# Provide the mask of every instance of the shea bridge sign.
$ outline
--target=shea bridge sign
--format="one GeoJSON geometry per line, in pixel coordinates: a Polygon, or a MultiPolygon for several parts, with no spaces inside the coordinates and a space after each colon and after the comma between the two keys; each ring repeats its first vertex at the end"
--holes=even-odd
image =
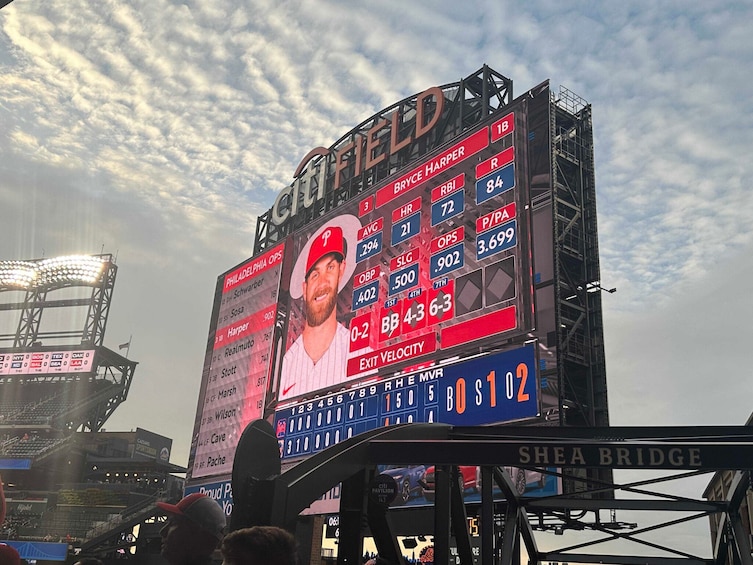
{"type": "MultiPolygon", "coordinates": [[[[568,443],[553,441],[506,439],[491,440],[484,438],[461,440],[455,442],[451,453],[435,453],[431,460],[438,464],[451,464],[458,458],[471,465],[492,465],[502,461],[507,465],[522,467],[530,466],[584,468],[637,469],[702,470],[706,471],[743,468],[753,468],[753,461],[744,444],[734,442],[723,444],[711,442],[694,442],[686,444],[669,444],[636,440],[578,442],[568,443]]],[[[375,442],[372,448],[375,457],[379,459],[388,455],[390,459],[398,459],[409,464],[419,464],[432,448],[431,444],[418,441],[385,442],[375,442]]]]}

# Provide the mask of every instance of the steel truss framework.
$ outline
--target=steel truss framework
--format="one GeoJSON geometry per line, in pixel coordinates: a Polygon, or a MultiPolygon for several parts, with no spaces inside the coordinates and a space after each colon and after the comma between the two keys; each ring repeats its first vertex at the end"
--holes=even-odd
{"type": "Polygon", "coordinates": [[[103,379],[118,385],[114,392],[109,390],[99,396],[93,398],[85,413],[84,418],[70,421],[67,425],[69,429],[81,429],[81,431],[99,431],[120,404],[124,402],[127,398],[137,363],[126,358],[106,348],[102,347],[97,349],[97,369],[98,379],[103,379]]]}
{"type": "MultiPolygon", "coordinates": [[[[541,377],[557,383],[558,421],[559,426],[609,426],[609,421],[602,313],[602,291],[615,292],[601,287],[598,239],[593,139],[591,107],[587,102],[563,86],[556,95],[552,92],[548,112],[551,145],[549,153],[535,153],[531,156],[532,180],[532,205],[534,209],[551,208],[553,248],[553,280],[536,282],[536,291],[554,293],[554,331],[545,341],[556,348],[556,369],[544,370],[541,377]],[[549,168],[550,184],[547,190],[536,189],[536,178],[549,168]]],[[[564,480],[566,492],[572,492],[586,485],[579,479],[587,478],[608,482],[612,480],[610,469],[569,470],[564,480]]],[[[597,496],[609,497],[612,493],[604,491],[597,496]]]]}
{"type": "MultiPolygon", "coordinates": [[[[335,152],[351,143],[358,137],[365,137],[369,130],[383,120],[389,121],[394,112],[400,112],[403,117],[399,133],[401,139],[405,139],[415,131],[417,95],[411,96],[377,113],[354,128],[331,146],[329,154],[311,165],[318,171],[325,166],[327,173],[325,180],[325,197],[306,209],[302,203],[297,214],[279,226],[272,223],[272,209],[257,218],[254,254],[261,252],[308,223],[379,183],[397,171],[473,127],[489,115],[512,101],[512,80],[485,66],[460,81],[441,86],[445,99],[443,115],[435,127],[418,141],[393,154],[376,166],[358,175],[352,174],[353,164],[343,171],[344,180],[336,190],[329,190],[334,184],[335,152]]],[[[318,173],[310,177],[309,182],[317,183],[318,173]]]]}
{"type": "MultiPolygon", "coordinates": [[[[23,353],[95,348],[95,365],[94,371],[98,380],[106,380],[117,385],[114,389],[107,390],[88,400],[83,410],[70,415],[66,421],[53,423],[66,430],[98,431],[119,405],[126,400],[137,363],[126,358],[104,347],[103,343],[117,274],[117,267],[111,254],[93,255],[102,259],[103,270],[96,282],[90,283],[73,279],[36,286],[25,291],[23,300],[0,302],[0,313],[19,311],[16,333],[0,335],[0,343],[11,342],[14,346],[0,349],[4,353],[23,353]],[[47,331],[40,330],[45,311],[49,309],[65,310],[72,313],[86,308],[83,324],[78,328],[58,328],[47,331]],[[61,294],[65,295],[70,289],[78,290],[87,296],[56,298],[61,294]]],[[[16,377],[28,381],[53,382],[66,380],[71,375],[35,374],[16,377]]],[[[0,286],[0,292],[5,296],[20,292],[17,288],[0,286]]]]}
{"type": "MultiPolygon", "coordinates": [[[[96,283],[87,283],[82,281],[70,280],[60,283],[35,286],[26,291],[23,300],[15,302],[6,302],[0,305],[0,311],[20,310],[18,325],[14,335],[0,335],[0,342],[13,340],[13,348],[29,348],[42,341],[48,344],[53,341],[58,345],[69,344],[102,347],[117,272],[117,268],[110,254],[95,256],[103,259],[103,271],[96,283]],[[44,311],[53,308],[87,308],[84,326],[78,329],[70,329],[45,332],[39,331],[44,311]],[[50,294],[72,288],[91,289],[90,296],[83,298],[49,299],[50,294]]],[[[5,291],[19,292],[15,287],[0,287],[0,292],[5,291]]]]}
{"type": "Polygon", "coordinates": [[[601,291],[599,258],[593,144],[593,130],[590,105],[573,93],[561,87],[559,95],[553,102],[550,114],[553,144],[553,182],[555,259],[556,325],[558,329],[558,366],[561,372],[560,403],[566,398],[575,404],[568,409],[560,405],[564,425],[608,426],[606,375],[603,335],[601,291]]]}
{"type": "Polygon", "coordinates": [[[390,563],[403,563],[397,535],[434,535],[434,564],[450,564],[450,539],[454,535],[460,564],[474,563],[461,489],[452,477],[459,465],[479,465],[482,478],[479,520],[481,543],[480,564],[518,564],[523,545],[531,563],[563,562],[666,565],[683,563],[723,565],[729,551],[735,564],[752,565],[750,541],[738,512],[750,483],[750,470],[753,466],[753,433],[749,427],[650,427],[572,428],[490,427],[458,428],[435,424],[411,424],[375,430],[350,439],[311,457],[277,477],[254,478],[247,500],[233,500],[237,508],[253,509],[253,522],[245,525],[270,524],[295,530],[300,512],[332,487],[341,482],[338,564],[355,563],[360,559],[366,528],[370,530],[381,558],[390,563]],[[623,484],[584,479],[587,495],[608,491],[629,493],[630,499],[602,499],[592,496],[561,495],[542,498],[519,496],[504,466],[530,467],[532,461],[521,453],[549,453],[548,457],[568,457],[567,453],[582,453],[567,461],[580,468],[601,461],[609,454],[617,468],[647,470],[670,469],[677,474],[623,484]],[[378,464],[431,464],[436,464],[436,500],[428,530],[419,519],[411,519],[408,526],[398,526],[397,516],[410,510],[390,510],[374,501],[368,494],[378,464]],[[710,517],[722,521],[711,557],[698,556],[666,544],[643,540],[640,535],[710,517]],[[670,480],[684,479],[719,469],[736,470],[735,478],[725,501],[698,500],[649,490],[652,486],[670,480]],[[616,511],[679,513],[680,517],[646,527],[614,521],[616,511]],[[538,538],[543,532],[564,533],[574,529],[595,539],[554,549],[543,550],[538,538]],[[607,552],[617,542],[632,542],[636,550],[607,552]],[[612,520],[602,521],[600,512],[608,512],[612,520]]]}

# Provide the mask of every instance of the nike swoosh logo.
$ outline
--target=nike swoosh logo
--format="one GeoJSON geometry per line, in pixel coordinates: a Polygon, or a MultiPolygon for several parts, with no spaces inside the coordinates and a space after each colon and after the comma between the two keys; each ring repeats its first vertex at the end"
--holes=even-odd
{"type": "Polygon", "coordinates": [[[283,389],[283,395],[287,395],[290,390],[295,386],[295,383],[294,383],[289,386],[283,389]]]}

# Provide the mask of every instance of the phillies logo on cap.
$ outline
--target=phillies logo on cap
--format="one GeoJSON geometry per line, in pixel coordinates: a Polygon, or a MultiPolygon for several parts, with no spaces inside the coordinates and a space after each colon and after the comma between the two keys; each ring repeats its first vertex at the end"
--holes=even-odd
{"type": "Polygon", "coordinates": [[[284,437],[286,433],[286,421],[284,420],[280,420],[277,423],[276,430],[276,434],[277,438],[284,437]]]}
{"type": "Polygon", "coordinates": [[[306,263],[306,277],[309,274],[313,266],[323,257],[331,253],[335,253],[339,254],[341,259],[344,259],[346,254],[346,247],[345,240],[343,236],[343,230],[337,226],[330,226],[324,230],[313,240],[306,263]]]}

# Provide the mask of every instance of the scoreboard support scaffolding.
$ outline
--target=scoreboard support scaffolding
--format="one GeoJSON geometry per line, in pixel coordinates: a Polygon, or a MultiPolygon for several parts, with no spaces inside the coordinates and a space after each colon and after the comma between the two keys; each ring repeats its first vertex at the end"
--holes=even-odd
{"type": "MultiPolygon", "coordinates": [[[[750,484],[753,465],[753,430],[744,426],[669,427],[601,427],[536,428],[516,426],[453,427],[441,424],[407,424],[369,431],[328,448],[251,490],[247,499],[234,501],[236,507],[256,508],[253,522],[234,524],[235,528],[257,525],[276,525],[295,532],[300,512],[337,484],[341,483],[339,565],[360,563],[364,536],[371,532],[381,558],[390,563],[404,563],[397,536],[434,535],[434,564],[450,564],[450,540],[454,536],[459,564],[520,564],[522,547],[531,563],[563,562],[666,565],[683,563],[711,565],[725,563],[731,553],[734,564],[753,565],[750,540],[744,529],[739,512],[750,484]],[[435,506],[424,509],[390,509],[375,502],[369,495],[379,464],[432,464],[436,466],[435,506]],[[538,470],[563,477],[563,471],[575,469],[619,469],[653,472],[649,479],[621,484],[586,478],[578,495],[567,494],[539,498],[520,495],[504,467],[510,465],[538,470]],[[641,535],[682,525],[694,519],[718,519],[719,526],[710,556],[697,556],[663,542],[646,541],[641,535]],[[653,491],[653,486],[671,480],[683,480],[719,470],[734,470],[734,479],[724,501],[699,500],[653,491]],[[481,501],[479,509],[480,560],[474,560],[462,492],[457,479],[458,465],[478,465],[481,476],[481,501]],[[616,512],[678,513],[681,517],[646,526],[616,521],[616,512]],[[547,534],[563,535],[578,530],[578,542],[545,551],[539,540],[547,534]],[[423,511],[433,514],[429,520],[401,519],[401,514],[423,511]],[[629,499],[594,496],[603,493],[631,493],[629,499]],[[601,511],[608,512],[611,520],[601,520],[601,511]],[[624,544],[614,552],[615,542],[624,544]]],[[[319,563],[319,555],[308,555],[308,561],[319,563]]],[[[550,536],[546,547],[554,545],[550,536]]]]}
{"type": "Polygon", "coordinates": [[[69,419],[46,422],[45,426],[60,425],[66,430],[99,431],[118,406],[126,400],[135,371],[137,363],[103,345],[118,268],[111,253],[93,255],[77,255],[17,261],[13,260],[0,260],[0,318],[8,327],[17,326],[14,332],[0,334],[0,380],[5,379],[37,383],[82,380],[107,382],[116,385],[96,396],[80,410],[65,415],[69,419]],[[80,327],[73,326],[68,320],[80,321],[80,327]]]}

